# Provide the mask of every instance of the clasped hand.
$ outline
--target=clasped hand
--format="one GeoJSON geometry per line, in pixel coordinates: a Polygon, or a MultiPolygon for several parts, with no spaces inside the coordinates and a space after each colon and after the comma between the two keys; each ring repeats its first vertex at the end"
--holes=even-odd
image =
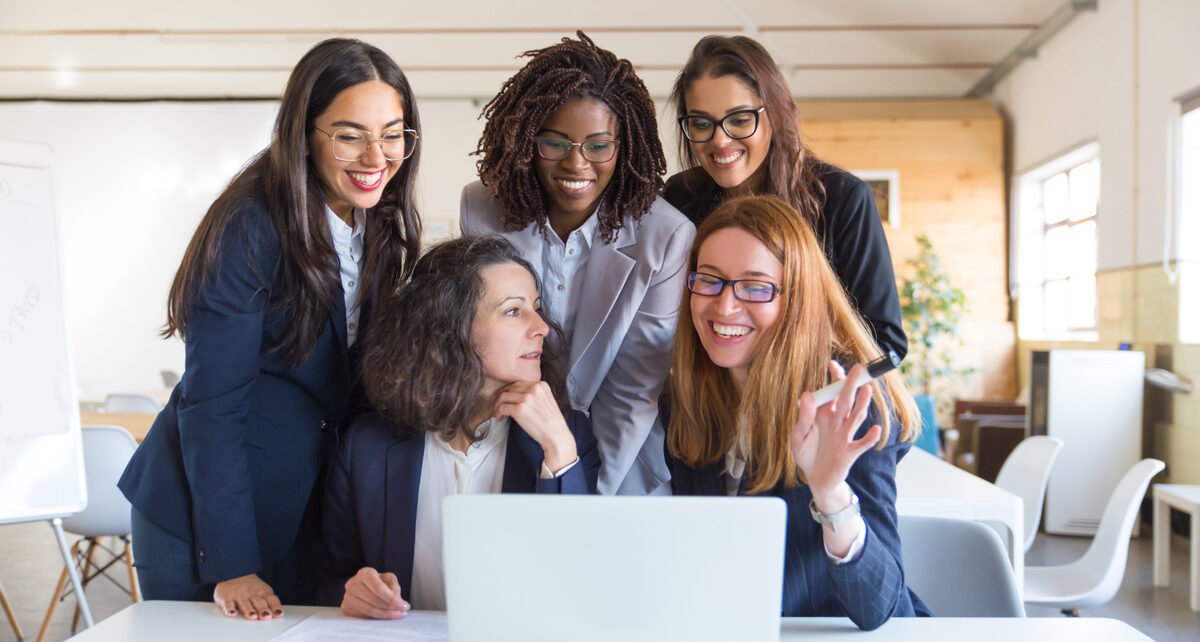
{"type": "Polygon", "coordinates": [[[557,471],[577,460],[576,444],[549,385],[543,381],[530,382],[515,382],[503,388],[497,393],[492,410],[492,417],[510,416],[523,430],[541,446],[544,452],[544,463],[549,470],[557,471]]]}

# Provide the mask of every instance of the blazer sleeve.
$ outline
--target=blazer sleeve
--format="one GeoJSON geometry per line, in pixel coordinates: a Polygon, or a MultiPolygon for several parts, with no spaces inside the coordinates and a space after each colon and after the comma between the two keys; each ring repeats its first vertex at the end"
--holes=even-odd
{"type": "Polygon", "coordinates": [[[552,479],[537,479],[537,493],[552,494],[595,494],[600,464],[600,459],[590,420],[583,412],[572,411],[568,417],[568,425],[575,438],[579,462],[562,476],[552,479]]]}
{"type": "MultiPolygon", "coordinates": [[[[829,563],[830,578],[835,596],[853,622],[863,630],[872,630],[879,627],[891,617],[916,615],[904,577],[896,507],[895,471],[898,462],[910,445],[896,440],[900,428],[893,423],[888,442],[882,450],[873,448],[862,455],[850,470],[847,482],[860,499],[860,507],[868,531],[862,552],[857,560],[841,565],[829,563]]],[[[855,438],[861,437],[870,426],[880,422],[878,413],[872,410],[855,438]]]]}
{"type": "Polygon", "coordinates": [[[317,600],[319,605],[330,606],[339,606],[343,598],[346,581],[366,565],[362,549],[352,482],[352,455],[356,431],[350,430],[345,432],[337,451],[326,471],[325,493],[323,498],[322,531],[325,553],[321,562],[317,600]]]}
{"type": "Polygon", "coordinates": [[[825,213],[828,241],[833,267],[859,311],[871,327],[881,348],[894,350],[902,359],[907,354],[907,337],[902,325],[901,310],[890,251],[871,189],[866,183],[844,172],[839,172],[845,180],[836,194],[838,202],[834,203],[832,189],[825,213]]]}
{"type": "MultiPolygon", "coordinates": [[[[642,494],[655,490],[643,482],[636,482],[637,488],[621,488],[637,461],[658,416],[658,399],[670,367],[670,358],[678,313],[686,278],[688,256],[695,236],[695,228],[688,220],[681,218],[666,240],[661,268],[653,278],[615,357],[591,404],[591,415],[603,461],[597,489],[602,495],[623,492],[642,494]]],[[[667,482],[665,462],[657,461],[651,465],[664,473],[658,483],[667,482]]],[[[650,455],[660,460],[659,448],[650,455]]]]}
{"type": "Polygon", "coordinates": [[[263,346],[264,311],[279,259],[279,243],[265,206],[256,201],[239,209],[222,234],[217,261],[197,295],[186,331],[186,381],[177,407],[180,448],[191,500],[192,534],[200,581],[214,583],[262,570],[249,461],[242,442],[247,431],[251,392],[260,370],[260,354],[270,346],[263,346]]]}

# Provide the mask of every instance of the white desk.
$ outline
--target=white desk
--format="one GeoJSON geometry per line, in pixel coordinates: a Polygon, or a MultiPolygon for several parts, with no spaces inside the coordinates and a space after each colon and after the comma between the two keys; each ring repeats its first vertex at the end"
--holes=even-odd
{"type": "Polygon", "coordinates": [[[1170,531],[1169,517],[1170,507],[1190,514],[1191,525],[1190,546],[1190,609],[1200,613],[1200,485],[1156,484],[1153,487],[1153,584],[1157,587],[1166,587],[1170,585],[1169,575],[1170,531]]]}
{"type": "MultiPolygon", "coordinates": [[[[933,640],[969,640],[976,642],[1027,640],[1086,641],[1151,640],[1124,622],[1101,618],[894,618],[877,631],[861,633],[847,618],[783,618],[780,642],[807,642],[825,640],[911,640],[915,642],[929,642],[933,640]]],[[[79,642],[132,642],[166,640],[174,642],[266,642],[279,635],[309,615],[317,613],[337,614],[337,608],[289,607],[285,618],[268,622],[254,622],[230,619],[218,613],[212,603],[172,602],[141,602],[123,610],[72,639],[79,642]]]]}
{"type": "Polygon", "coordinates": [[[897,470],[897,510],[899,515],[965,519],[1001,523],[1008,529],[1007,544],[1018,590],[1023,596],[1024,549],[1023,499],[980,478],[954,466],[918,448],[912,448],[900,463],[897,470]]]}

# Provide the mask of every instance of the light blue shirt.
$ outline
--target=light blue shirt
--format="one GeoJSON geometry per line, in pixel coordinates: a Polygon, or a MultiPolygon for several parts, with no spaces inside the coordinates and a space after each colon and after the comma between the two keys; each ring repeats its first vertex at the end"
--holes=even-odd
{"type": "Polygon", "coordinates": [[[581,226],[569,234],[564,242],[548,224],[541,230],[543,239],[541,265],[535,265],[544,290],[543,306],[547,307],[551,318],[562,327],[566,346],[571,345],[575,323],[575,315],[580,306],[584,278],[598,224],[598,217],[593,213],[581,226]]]}
{"type": "Polygon", "coordinates": [[[326,213],[334,248],[338,256],[340,277],[344,298],[346,313],[347,347],[354,345],[358,332],[360,309],[358,298],[358,291],[364,260],[364,240],[365,230],[363,209],[353,209],[354,228],[349,226],[326,205],[326,213]]]}

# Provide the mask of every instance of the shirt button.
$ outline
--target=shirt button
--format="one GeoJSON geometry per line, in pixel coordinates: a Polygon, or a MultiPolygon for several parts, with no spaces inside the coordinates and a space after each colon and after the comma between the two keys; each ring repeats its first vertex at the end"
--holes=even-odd
{"type": "Polygon", "coordinates": [[[327,433],[332,430],[333,426],[332,422],[326,420],[322,420],[320,424],[320,432],[327,433]]]}
{"type": "Polygon", "coordinates": [[[572,255],[575,253],[575,249],[573,248],[572,248],[568,250],[568,254],[572,255]]]}
{"type": "Polygon", "coordinates": [[[355,330],[357,326],[355,323],[350,323],[348,327],[351,330],[355,330]]]}
{"type": "Polygon", "coordinates": [[[560,291],[560,292],[565,290],[565,286],[562,284],[558,284],[557,286],[557,290],[560,291]]]}
{"type": "Polygon", "coordinates": [[[351,281],[348,282],[348,286],[351,287],[356,287],[356,281],[351,280],[351,281]]]}

